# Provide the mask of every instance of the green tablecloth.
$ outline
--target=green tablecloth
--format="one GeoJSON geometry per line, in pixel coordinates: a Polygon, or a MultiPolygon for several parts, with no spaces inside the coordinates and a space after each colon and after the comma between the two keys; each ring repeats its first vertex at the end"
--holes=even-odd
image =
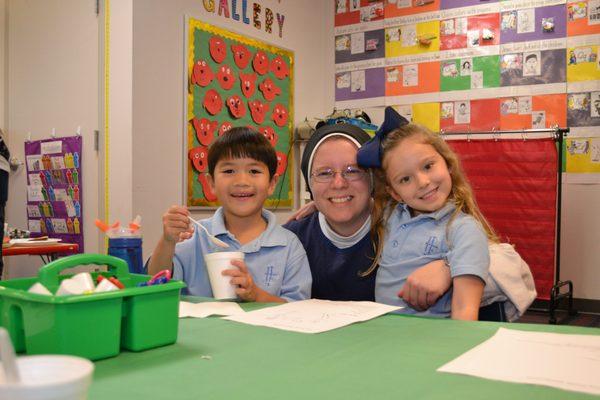
{"type": "MultiPolygon", "coordinates": [[[[97,362],[89,400],[114,399],[340,399],[560,399],[598,398],[593,396],[540,386],[507,383],[466,376],[436,372],[437,368],[492,336],[500,326],[521,330],[599,335],[600,329],[561,326],[440,320],[397,315],[387,315],[370,321],[319,334],[304,334],[242,324],[214,317],[180,320],[178,342],[173,345],[138,353],[123,352],[117,357],[97,362]]],[[[257,304],[244,304],[246,310],[258,308],[257,304]]]]}

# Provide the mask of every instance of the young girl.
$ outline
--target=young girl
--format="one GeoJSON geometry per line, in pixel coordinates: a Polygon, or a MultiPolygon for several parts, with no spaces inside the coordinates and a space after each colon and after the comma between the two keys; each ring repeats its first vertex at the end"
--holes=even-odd
{"type": "Polygon", "coordinates": [[[426,312],[420,315],[449,316],[455,319],[476,320],[489,267],[488,241],[497,242],[497,237],[477,207],[472,191],[462,171],[457,157],[442,138],[423,127],[410,124],[396,113],[397,128],[385,133],[385,127],[390,125],[389,121],[385,122],[370,146],[366,145],[360,150],[358,160],[360,165],[382,167],[375,170],[376,180],[375,204],[372,219],[372,233],[380,238],[376,258],[379,262],[375,293],[376,301],[406,307],[400,312],[415,313],[397,294],[411,272],[425,264],[438,259],[444,259],[450,269],[454,287],[443,296],[426,312]]]}

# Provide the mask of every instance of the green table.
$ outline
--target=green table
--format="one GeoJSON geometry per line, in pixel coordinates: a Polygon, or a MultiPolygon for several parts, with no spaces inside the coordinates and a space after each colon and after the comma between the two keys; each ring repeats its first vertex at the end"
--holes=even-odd
{"type": "MultiPolygon", "coordinates": [[[[540,386],[508,383],[466,376],[435,372],[437,368],[492,336],[500,326],[521,330],[599,335],[600,329],[562,326],[441,320],[397,315],[387,315],[370,321],[319,334],[304,334],[242,324],[214,317],[180,320],[177,344],[139,353],[122,352],[119,356],[97,362],[89,399],[173,399],[303,399],[412,399],[580,399],[597,397],[540,386]]],[[[245,310],[262,307],[255,304],[243,304],[245,310]]]]}

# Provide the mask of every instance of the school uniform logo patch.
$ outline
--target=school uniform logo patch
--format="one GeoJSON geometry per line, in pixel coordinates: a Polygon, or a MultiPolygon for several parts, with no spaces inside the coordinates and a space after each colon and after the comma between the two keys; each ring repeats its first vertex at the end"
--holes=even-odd
{"type": "Polygon", "coordinates": [[[264,281],[266,286],[270,286],[272,282],[278,275],[278,274],[274,272],[274,266],[269,266],[268,265],[267,270],[265,273],[265,279],[264,281]]]}
{"type": "Polygon", "coordinates": [[[431,235],[425,244],[424,249],[424,254],[426,255],[430,255],[436,252],[439,248],[439,243],[437,237],[431,235]]]}

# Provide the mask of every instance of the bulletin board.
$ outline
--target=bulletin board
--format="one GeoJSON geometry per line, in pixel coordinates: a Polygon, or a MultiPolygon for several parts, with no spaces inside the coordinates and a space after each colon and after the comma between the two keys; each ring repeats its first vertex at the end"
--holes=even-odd
{"type": "Polygon", "coordinates": [[[600,0],[350,0],[335,0],[332,5],[335,9],[335,99],[337,109],[394,106],[406,117],[435,131],[496,130],[569,127],[574,137],[588,135],[587,139],[577,138],[566,148],[566,173],[598,173],[600,166],[597,153],[599,133],[590,132],[589,127],[600,126],[600,0]]]}
{"type": "Polygon", "coordinates": [[[33,237],[46,236],[60,239],[64,242],[78,244],[80,253],[84,253],[83,226],[83,190],[82,167],[82,136],[55,138],[25,142],[26,171],[27,175],[27,207],[28,229],[33,237]]]}
{"type": "Polygon", "coordinates": [[[190,18],[186,25],[187,49],[186,60],[185,163],[185,194],[187,207],[214,207],[218,205],[216,197],[209,186],[207,176],[208,171],[207,158],[210,144],[216,137],[226,134],[230,128],[246,126],[255,128],[267,138],[275,149],[277,155],[279,180],[273,195],[265,202],[267,207],[291,207],[293,203],[293,176],[287,165],[293,165],[291,158],[293,115],[293,75],[294,59],[293,52],[190,18]]]}

